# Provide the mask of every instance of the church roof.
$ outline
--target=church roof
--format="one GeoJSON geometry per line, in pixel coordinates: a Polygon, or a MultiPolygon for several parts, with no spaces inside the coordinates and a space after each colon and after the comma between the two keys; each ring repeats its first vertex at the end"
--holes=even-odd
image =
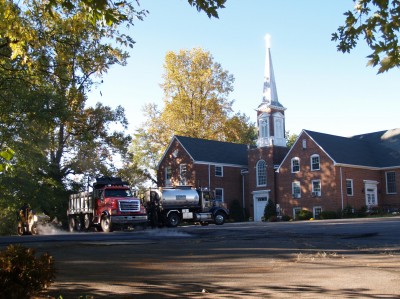
{"type": "Polygon", "coordinates": [[[176,140],[181,143],[183,147],[192,158],[194,162],[201,163],[210,163],[217,164],[234,165],[246,167],[248,163],[247,158],[247,144],[240,144],[195,138],[189,137],[179,136],[175,136],[176,140]]]}
{"type": "Polygon", "coordinates": [[[336,164],[341,164],[379,168],[400,167],[400,128],[396,129],[376,132],[348,137],[344,137],[327,134],[306,130],[303,131],[311,137],[331,158],[336,164]]]}

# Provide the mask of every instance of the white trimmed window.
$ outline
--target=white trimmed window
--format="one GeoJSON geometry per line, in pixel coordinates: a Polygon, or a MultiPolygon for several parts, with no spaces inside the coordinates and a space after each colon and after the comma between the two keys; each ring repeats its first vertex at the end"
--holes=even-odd
{"type": "Polygon", "coordinates": [[[395,194],[397,193],[396,184],[396,174],[394,171],[390,171],[385,173],[386,177],[386,190],[387,194],[395,194]]]}
{"type": "Polygon", "coordinates": [[[269,130],[268,119],[265,117],[264,117],[259,120],[260,137],[263,138],[268,138],[269,136],[269,130]]]}
{"type": "Polygon", "coordinates": [[[294,181],[296,182],[292,182],[292,197],[295,198],[301,198],[301,193],[300,182],[294,181]]]}
{"type": "Polygon", "coordinates": [[[172,170],[170,166],[167,166],[165,169],[165,186],[170,186],[172,185],[171,180],[172,174],[172,170]]]}
{"type": "Polygon", "coordinates": [[[279,116],[274,116],[274,136],[277,138],[284,138],[283,120],[283,118],[279,116]]]}
{"type": "Polygon", "coordinates": [[[187,172],[187,164],[180,164],[180,185],[182,185],[182,186],[187,184],[187,176],[186,178],[187,172]]]}
{"type": "Polygon", "coordinates": [[[294,220],[298,219],[298,215],[301,211],[301,207],[294,207],[293,210],[293,218],[294,220]]]}
{"type": "Polygon", "coordinates": [[[224,200],[224,189],[222,188],[216,188],[215,191],[215,200],[217,200],[223,202],[224,200]]]}
{"type": "Polygon", "coordinates": [[[320,215],[322,211],[322,207],[313,207],[313,218],[315,219],[319,219],[320,215]]]}
{"type": "Polygon", "coordinates": [[[258,161],[256,166],[257,174],[257,178],[256,176],[257,182],[257,186],[266,186],[267,181],[266,172],[266,162],[263,160],[259,160],[261,161],[258,161]]]}
{"type": "Polygon", "coordinates": [[[215,165],[215,176],[219,177],[223,177],[223,166],[217,165],[215,165]]]}
{"type": "Polygon", "coordinates": [[[315,154],[311,156],[311,171],[320,170],[320,156],[317,154],[315,154]]]}
{"type": "Polygon", "coordinates": [[[312,183],[312,196],[315,197],[320,197],[321,195],[321,180],[313,180],[312,183]]]}
{"type": "Polygon", "coordinates": [[[292,173],[295,173],[300,171],[300,159],[297,157],[293,158],[292,157],[291,164],[292,173]]]}
{"type": "Polygon", "coordinates": [[[346,179],[346,193],[348,196],[352,196],[354,195],[353,192],[353,180],[351,179],[346,179]]]}

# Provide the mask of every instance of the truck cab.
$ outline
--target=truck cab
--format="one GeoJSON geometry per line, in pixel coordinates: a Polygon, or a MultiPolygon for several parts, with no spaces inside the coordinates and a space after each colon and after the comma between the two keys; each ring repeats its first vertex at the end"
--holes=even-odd
{"type": "Polygon", "coordinates": [[[97,178],[93,186],[92,192],[83,192],[76,194],[70,195],[69,207],[67,212],[69,219],[69,231],[88,229],[93,226],[99,227],[105,232],[109,232],[115,228],[119,227],[121,228],[141,226],[147,225],[148,218],[146,209],[140,199],[134,197],[128,183],[124,182],[119,178],[104,177],[102,178],[97,178]]]}

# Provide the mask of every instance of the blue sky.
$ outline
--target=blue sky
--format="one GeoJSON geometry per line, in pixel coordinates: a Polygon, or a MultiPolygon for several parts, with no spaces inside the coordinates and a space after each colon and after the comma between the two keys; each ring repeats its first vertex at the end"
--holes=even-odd
{"type": "Polygon", "coordinates": [[[129,32],[136,42],[134,48],[129,50],[131,56],[126,67],[114,66],[104,77],[104,83],[90,94],[88,104],[92,105],[98,101],[113,107],[120,105],[124,107],[130,124],[128,133],[132,134],[144,121],[142,107],[147,103],[155,103],[163,107],[163,93],[159,85],[162,81],[164,59],[167,52],[199,47],[210,52],[218,63],[235,77],[234,90],[229,97],[235,101],[233,106],[234,112],[246,113],[254,123],[256,119],[255,108],[261,103],[262,97],[265,51],[264,35],[271,34],[271,51],[279,100],[286,109],[286,130],[298,134],[304,129],[343,136],[348,136],[400,127],[399,68],[377,76],[377,68],[367,67],[367,56],[370,52],[363,42],[350,54],[337,52],[335,43],[331,41],[331,35],[344,21],[343,12],[353,9],[353,0],[309,0],[297,1],[255,0],[249,1],[227,0],[226,7],[219,12],[220,19],[211,19],[188,5],[187,0],[140,0],[141,7],[151,12],[142,22],[138,22],[129,32]]]}

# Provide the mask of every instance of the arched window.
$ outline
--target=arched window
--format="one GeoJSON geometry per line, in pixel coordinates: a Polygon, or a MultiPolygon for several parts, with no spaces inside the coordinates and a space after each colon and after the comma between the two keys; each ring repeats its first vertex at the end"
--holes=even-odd
{"type": "Polygon", "coordinates": [[[260,119],[259,123],[260,127],[260,137],[262,138],[266,138],[270,137],[268,135],[268,120],[266,119],[260,119]]]}
{"type": "Polygon", "coordinates": [[[275,125],[274,123],[275,129],[275,134],[274,134],[276,138],[284,138],[283,121],[283,119],[281,118],[275,118],[275,125]]]}
{"type": "Polygon", "coordinates": [[[267,182],[266,169],[266,162],[263,160],[259,160],[261,161],[258,161],[256,166],[257,172],[257,186],[266,186],[267,182]]]}

